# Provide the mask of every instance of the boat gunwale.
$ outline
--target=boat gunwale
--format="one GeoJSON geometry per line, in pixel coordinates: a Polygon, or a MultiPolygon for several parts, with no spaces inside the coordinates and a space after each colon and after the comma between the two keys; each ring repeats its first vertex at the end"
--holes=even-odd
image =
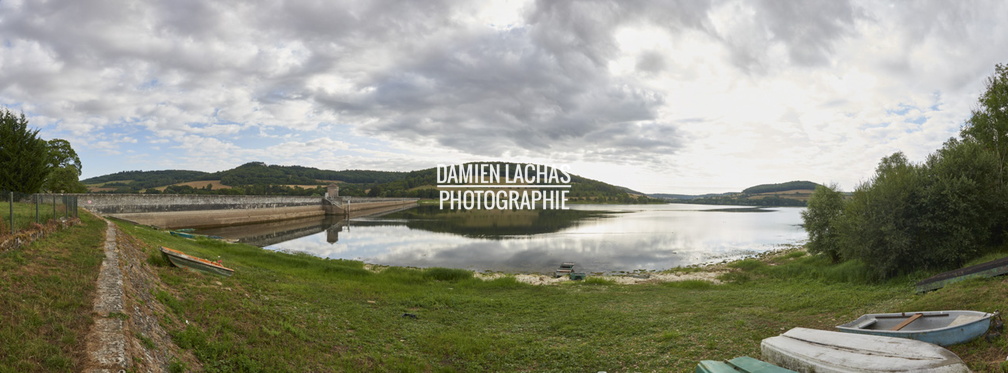
{"type": "Polygon", "coordinates": [[[197,265],[207,266],[216,269],[222,270],[228,273],[233,273],[234,270],[212,261],[203,258],[192,256],[183,252],[173,249],[167,247],[161,246],[160,251],[165,255],[169,257],[169,262],[176,266],[180,266],[170,259],[175,258],[181,260],[197,265]]]}
{"type": "Polygon", "coordinates": [[[945,346],[968,342],[979,337],[989,329],[992,320],[998,313],[969,310],[945,310],[943,311],[928,311],[893,313],[865,314],[850,322],[836,326],[837,330],[845,333],[903,338],[923,341],[945,346]],[[918,313],[924,314],[924,317],[948,317],[949,322],[941,326],[922,329],[911,329],[891,330],[883,328],[875,329],[861,328],[857,326],[869,326],[874,324],[867,321],[874,320],[897,320],[901,318],[909,318],[918,313]],[[959,316],[971,316],[979,318],[959,324],[953,324],[959,316]],[[904,317],[891,317],[902,315],[904,317]]]}
{"type": "Polygon", "coordinates": [[[930,311],[908,312],[886,313],[875,313],[865,314],[850,322],[842,324],[837,326],[838,329],[844,330],[872,332],[883,332],[886,334],[915,334],[925,332],[934,332],[957,328],[988,320],[996,314],[981,311],[965,310],[944,310],[942,311],[930,311]],[[963,324],[953,325],[947,325],[936,328],[917,330],[900,330],[894,331],[890,330],[857,328],[858,325],[872,319],[885,319],[908,318],[918,313],[923,314],[923,317],[950,317],[954,315],[971,315],[980,316],[980,318],[963,324]]]}

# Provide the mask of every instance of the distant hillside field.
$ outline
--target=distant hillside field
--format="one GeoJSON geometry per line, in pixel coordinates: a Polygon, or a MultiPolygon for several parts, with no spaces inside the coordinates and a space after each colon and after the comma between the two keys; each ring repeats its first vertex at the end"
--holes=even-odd
{"type": "Polygon", "coordinates": [[[785,183],[769,184],[763,184],[747,188],[738,193],[711,194],[698,196],[666,194],[653,194],[651,197],[662,198],[674,203],[683,203],[725,205],[760,206],[805,206],[818,184],[810,181],[793,181],[785,183]]]}

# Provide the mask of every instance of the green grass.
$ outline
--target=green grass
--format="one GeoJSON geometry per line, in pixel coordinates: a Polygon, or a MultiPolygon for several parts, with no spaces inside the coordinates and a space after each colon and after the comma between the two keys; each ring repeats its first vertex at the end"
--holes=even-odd
{"type": "MultiPolygon", "coordinates": [[[[352,370],[417,371],[690,371],[700,360],[759,355],[759,341],[797,326],[828,329],[866,313],[918,309],[960,308],[990,310],[1002,308],[1008,295],[1008,286],[996,279],[972,284],[987,290],[983,299],[972,296],[976,289],[952,289],[944,294],[960,294],[952,299],[937,301],[936,295],[915,296],[907,278],[874,285],[862,279],[863,266],[856,264],[833,265],[819,257],[793,253],[729,265],[737,280],[722,286],[703,281],[623,286],[591,278],[558,286],[531,286],[507,277],[491,281],[474,280],[468,271],[439,268],[417,269],[390,267],[377,273],[365,270],[361,262],[315,258],[309,255],[272,252],[249,246],[179,239],[149,228],[122,224],[123,229],[149,243],[149,251],[161,244],[225,263],[237,271],[231,279],[199,274],[169,267],[154,267],[168,287],[156,296],[183,322],[167,325],[177,345],[193,351],[208,371],[345,371],[352,370]]],[[[998,371],[1000,362],[992,357],[1004,350],[1004,341],[994,343],[980,342],[954,347],[977,371],[998,371]]]]}
{"type": "MultiPolygon", "coordinates": [[[[418,269],[391,267],[374,273],[357,261],[320,259],[306,254],[283,253],[209,240],[186,240],[146,227],[117,222],[123,231],[145,242],[145,261],[165,284],[151,295],[168,310],[159,319],[179,347],[192,351],[207,371],[520,371],[691,371],[700,360],[759,355],[759,341],[797,326],[828,329],[868,312],[952,309],[997,310],[1008,304],[1008,281],[999,278],[964,282],[924,295],[914,295],[910,276],[876,284],[865,280],[862,263],[832,264],[820,257],[791,252],[727,265],[733,279],[720,285],[698,280],[657,284],[621,285],[595,278],[553,286],[532,286],[507,277],[489,281],[476,280],[469,271],[442,268],[418,269]],[[156,252],[161,244],[234,267],[236,275],[226,278],[169,267],[156,252]]],[[[85,225],[59,232],[35,244],[0,256],[0,371],[79,371],[97,270],[101,260],[102,222],[82,215],[85,225]]],[[[950,348],[976,371],[1000,372],[1007,346],[1003,337],[992,342],[981,340],[950,348]]],[[[188,371],[188,365],[173,359],[168,371],[188,371]]],[[[140,344],[151,345],[150,339],[137,334],[140,344]]]]}
{"type": "Polygon", "coordinates": [[[55,232],[42,239],[21,248],[0,253],[0,372],[31,372],[82,371],[84,358],[84,338],[92,322],[92,300],[94,296],[97,276],[103,256],[105,223],[87,214],[80,214],[83,224],[55,232]]]}
{"type": "MultiPolygon", "coordinates": [[[[60,203],[56,205],[55,215],[53,205],[50,200],[49,203],[41,202],[40,201],[37,212],[35,203],[27,203],[15,202],[13,205],[13,219],[14,230],[18,231],[26,229],[32,226],[32,224],[38,222],[43,224],[47,221],[55,217],[63,217],[66,212],[65,206],[60,203]]],[[[11,205],[7,200],[6,196],[1,197],[5,200],[0,203],[0,236],[10,234],[11,232],[11,205]]]]}

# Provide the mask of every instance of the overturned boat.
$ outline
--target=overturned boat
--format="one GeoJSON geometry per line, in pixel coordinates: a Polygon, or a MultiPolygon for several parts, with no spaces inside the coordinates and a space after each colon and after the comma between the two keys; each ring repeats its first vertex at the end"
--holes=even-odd
{"type": "Polygon", "coordinates": [[[937,345],[912,339],[838,332],[801,328],[794,328],[781,335],[764,339],[761,343],[762,357],[766,362],[794,371],[823,373],[834,372],[930,372],[952,373],[970,372],[966,364],[955,354],[937,345]]]}

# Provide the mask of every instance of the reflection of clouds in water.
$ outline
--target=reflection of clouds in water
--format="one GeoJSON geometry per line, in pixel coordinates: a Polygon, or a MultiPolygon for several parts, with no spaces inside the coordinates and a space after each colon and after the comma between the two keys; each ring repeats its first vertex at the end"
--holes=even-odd
{"type": "MultiPolygon", "coordinates": [[[[378,264],[425,267],[433,266],[485,270],[551,272],[561,261],[576,261],[580,271],[630,271],[640,269],[662,269],[739,257],[773,249],[776,245],[804,240],[806,236],[800,227],[800,209],[780,209],[774,212],[754,213],[701,212],[694,206],[662,206],[619,206],[614,208],[632,211],[607,218],[588,219],[573,227],[559,232],[495,240],[467,237],[408,228],[402,225],[355,226],[340,233],[340,242],[330,245],[323,233],[268,247],[276,249],[308,252],[321,257],[356,259],[378,264]]],[[[608,206],[591,206],[597,209],[612,209],[608,206]]]]}

